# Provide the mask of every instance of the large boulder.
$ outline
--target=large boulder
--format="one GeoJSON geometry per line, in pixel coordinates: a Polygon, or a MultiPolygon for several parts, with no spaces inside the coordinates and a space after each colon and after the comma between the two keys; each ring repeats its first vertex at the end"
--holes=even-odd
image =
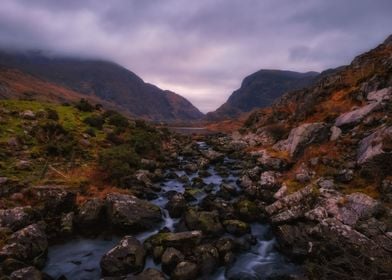
{"type": "Polygon", "coordinates": [[[155,205],[144,200],[139,199],[131,195],[122,194],[116,193],[107,194],[106,201],[108,218],[112,225],[120,229],[125,230],[138,231],[150,229],[156,226],[162,219],[160,209],[159,207],[155,205]]]}
{"type": "Polygon", "coordinates": [[[36,186],[31,189],[32,194],[34,199],[38,201],[46,212],[50,215],[55,215],[59,213],[69,212],[73,210],[76,206],[76,195],[74,192],[67,190],[65,186],[55,185],[46,185],[42,186],[36,186]]]}
{"type": "Polygon", "coordinates": [[[170,233],[172,232],[166,233],[159,233],[152,236],[147,239],[144,244],[147,250],[151,251],[153,248],[161,246],[165,248],[171,247],[175,248],[179,250],[190,249],[199,244],[203,236],[201,231],[185,231],[187,232],[170,233]]]}
{"type": "Polygon", "coordinates": [[[378,108],[379,108],[379,103],[375,102],[364,106],[349,112],[344,113],[337,118],[334,125],[337,127],[345,127],[352,126],[358,123],[366,116],[370,113],[374,111],[378,108]]]}
{"type": "Polygon", "coordinates": [[[199,270],[197,264],[187,261],[183,261],[178,264],[170,277],[174,280],[192,280],[197,279],[198,271],[199,270]]]}
{"type": "Polygon", "coordinates": [[[313,143],[321,142],[329,138],[329,134],[330,132],[328,126],[324,123],[306,123],[299,126],[291,130],[289,136],[286,140],[282,140],[277,143],[273,146],[275,150],[288,152],[291,157],[294,157],[298,155],[302,152],[304,148],[313,143]]]}
{"type": "Polygon", "coordinates": [[[212,274],[217,268],[219,265],[219,256],[220,258],[219,252],[217,248],[210,244],[203,244],[198,246],[197,246],[194,251],[195,255],[197,259],[197,264],[199,265],[199,269],[200,273],[204,276],[208,276],[212,274]]]}
{"type": "Polygon", "coordinates": [[[37,214],[30,206],[25,206],[27,207],[17,207],[9,209],[0,209],[0,227],[7,227],[15,231],[27,226],[35,221],[37,214]]]}
{"type": "Polygon", "coordinates": [[[5,246],[0,250],[0,261],[7,258],[11,258],[25,262],[27,264],[38,266],[42,266],[46,260],[46,256],[48,247],[48,243],[47,238],[43,229],[41,225],[37,224],[32,224],[14,233],[10,237],[7,241],[5,246]]]}
{"type": "Polygon", "coordinates": [[[386,164],[387,162],[391,163],[392,155],[390,149],[391,149],[392,135],[392,126],[388,127],[382,126],[374,132],[360,141],[358,150],[357,155],[357,160],[358,164],[363,164],[370,163],[376,161],[380,161],[381,164],[386,164]]]}
{"type": "Polygon", "coordinates": [[[119,276],[126,275],[130,273],[138,273],[142,271],[144,267],[145,263],[146,253],[141,243],[135,238],[131,236],[125,236],[117,245],[103,256],[101,260],[100,265],[102,270],[102,274],[106,276],[119,276]]]}

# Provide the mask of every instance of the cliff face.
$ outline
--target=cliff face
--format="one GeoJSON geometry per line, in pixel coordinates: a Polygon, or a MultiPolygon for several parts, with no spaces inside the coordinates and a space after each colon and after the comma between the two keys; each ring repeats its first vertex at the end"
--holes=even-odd
{"type": "Polygon", "coordinates": [[[285,92],[302,88],[311,84],[315,81],[318,75],[316,72],[300,73],[291,71],[275,70],[261,70],[250,75],[243,80],[240,88],[232,93],[226,103],[225,103],[215,111],[207,114],[207,119],[212,120],[217,120],[237,117],[243,113],[249,112],[256,108],[262,108],[270,105],[285,92]]]}
{"type": "Polygon", "coordinates": [[[104,102],[108,102],[133,116],[158,121],[190,121],[199,119],[204,115],[188,101],[179,95],[172,92],[165,91],[153,85],[146,83],[134,73],[116,64],[107,61],[89,60],[85,60],[69,58],[52,58],[38,54],[11,54],[3,52],[0,55],[0,64],[4,67],[13,68],[47,82],[88,97],[102,100],[104,102]]]}

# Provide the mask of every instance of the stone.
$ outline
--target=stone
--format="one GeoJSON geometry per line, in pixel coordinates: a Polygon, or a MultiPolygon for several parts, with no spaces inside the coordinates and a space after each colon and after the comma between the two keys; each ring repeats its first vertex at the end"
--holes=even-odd
{"type": "Polygon", "coordinates": [[[100,263],[101,268],[103,276],[120,276],[125,275],[131,273],[138,273],[142,271],[144,267],[145,263],[146,253],[141,243],[135,238],[131,236],[125,236],[117,245],[103,256],[100,263]]]}
{"type": "Polygon", "coordinates": [[[147,239],[144,243],[145,247],[150,251],[157,246],[161,246],[165,248],[171,247],[175,248],[179,250],[189,249],[199,244],[203,236],[202,231],[184,231],[186,232],[170,233],[172,232],[164,233],[160,233],[153,235],[147,239]]]}
{"type": "Polygon", "coordinates": [[[385,100],[390,99],[392,92],[392,88],[390,87],[388,88],[384,88],[380,90],[370,92],[369,94],[368,92],[367,99],[370,101],[380,102],[385,100]]]}
{"type": "Polygon", "coordinates": [[[223,220],[223,225],[228,233],[230,233],[237,236],[241,236],[245,234],[250,233],[250,226],[246,223],[239,220],[225,220],[224,222],[223,220]]]}
{"type": "Polygon", "coordinates": [[[334,180],[332,179],[321,178],[317,180],[317,184],[320,188],[327,189],[333,189],[335,186],[334,180]]]}
{"type": "Polygon", "coordinates": [[[20,115],[22,118],[30,120],[34,120],[36,117],[35,113],[30,110],[27,110],[22,112],[21,111],[20,115]]]}
{"type": "Polygon", "coordinates": [[[207,149],[209,150],[201,151],[202,155],[210,161],[210,163],[213,163],[221,161],[224,159],[224,154],[215,151],[211,149],[207,149]]]}
{"type": "Polygon", "coordinates": [[[219,265],[219,253],[216,247],[215,247],[211,244],[203,244],[198,246],[197,246],[194,251],[197,261],[197,263],[199,267],[199,272],[204,276],[210,276],[219,265]]]}
{"type": "Polygon", "coordinates": [[[197,211],[193,209],[189,209],[185,214],[185,223],[187,227],[191,230],[200,230],[207,234],[217,235],[221,234],[224,230],[220,222],[218,212],[214,211],[209,212],[207,211],[197,211]]]}
{"type": "Polygon", "coordinates": [[[259,150],[257,154],[258,154],[257,162],[261,165],[262,168],[268,170],[283,171],[287,168],[289,164],[287,160],[287,159],[276,157],[271,156],[266,150],[259,150]]]}
{"type": "Polygon", "coordinates": [[[185,211],[187,206],[187,204],[183,194],[179,193],[177,193],[171,197],[165,207],[168,211],[170,216],[173,218],[180,218],[185,211]]]}
{"type": "Polygon", "coordinates": [[[46,259],[46,255],[48,247],[48,243],[46,235],[41,225],[37,224],[32,224],[12,234],[7,241],[5,246],[0,250],[0,260],[7,258],[13,258],[27,263],[32,265],[41,266],[43,265],[46,259]]]}
{"type": "Polygon", "coordinates": [[[178,263],[184,260],[184,255],[178,250],[174,248],[170,247],[169,246],[164,252],[161,258],[162,267],[162,271],[169,275],[170,275],[173,270],[174,270],[178,263]]]}
{"type": "Polygon", "coordinates": [[[82,227],[88,227],[93,226],[99,224],[99,223],[103,218],[105,207],[105,203],[102,199],[98,198],[93,198],[84,202],[79,208],[76,220],[77,220],[78,225],[82,227]]]}
{"type": "Polygon", "coordinates": [[[335,126],[339,127],[343,127],[352,126],[358,123],[366,116],[370,113],[376,110],[380,107],[378,102],[374,102],[349,112],[344,113],[337,118],[335,122],[335,126]]]}
{"type": "MultiPolygon", "coordinates": [[[[390,160],[391,155],[390,151],[385,151],[386,140],[387,140],[392,138],[392,126],[388,127],[382,126],[374,132],[360,141],[358,150],[357,155],[357,160],[358,164],[364,164],[369,162],[375,159],[384,157],[390,160]]],[[[385,160],[384,163],[385,165],[385,160]]]]}
{"type": "Polygon", "coordinates": [[[58,185],[45,185],[43,186],[38,186],[32,187],[31,191],[34,198],[39,201],[43,204],[43,210],[47,212],[50,215],[55,215],[59,213],[69,212],[73,210],[76,206],[76,193],[66,190],[66,187],[58,185]]]}
{"type": "Polygon", "coordinates": [[[261,188],[273,189],[278,187],[279,189],[279,184],[278,179],[281,175],[280,173],[273,171],[266,171],[262,173],[261,172],[259,184],[261,188]]]}
{"type": "Polygon", "coordinates": [[[73,233],[74,227],[73,229],[74,219],[74,212],[70,212],[70,213],[63,214],[61,218],[61,233],[65,235],[69,235],[73,233]]]}
{"type": "Polygon", "coordinates": [[[13,280],[42,280],[43,278],[43,276],[41,272],[34,267],[32,266],[28,266],[30,267],[23,268],[13,272],[10,276],[10,279],[13,280]]]}
{"type": "Polygon", "coordinates": [[[108,218],[111,224],[120,229],[134,231],[140,231],[150,229],[156,226],[162,220],[160,208],[157,206],[144,200],[139,199],[134,196],[130,195],[115,193],[111,193],[106,196],[106,205],[108,218]]]}
{"type": "Polygon", "coordinates": [[[326,140],[329,136],[329,129],[325,123],[307,123],[299,126],[291,130],[289,136],[286,140],[282,140],[277,143],[273,146],[274,149],[280,151],[287,151],[291,157],[295,157],[299,155],[306,147],[313,143],[317,143],[326,140]]]}
{"type": "Polygon", "coordinates": [[[29,206],[24,206],[26,207],[17,207],[9,209],[0,209],[0,227],[7,227],[15,231],[27,226],[30,224],[34,223],[37,217],[37,213],[29,206]]]}
{"type": "Polygon", "coordinates": [[[354,171],[350,169],[341,169],[336,176],[336,180],[339,182],[346,183],[350,182],[354,177],[354,171]]]}
{"type": "Polygon", "coordinates": [[[288,191],[288,188],[286,184],[284,183],[283,183],[280,189],[275,193],[273,197],[277,200],[278,200],[287,195],[288,191]]]}
{"type": "Polygon", "coordinates": [[[330,141],[334,141],[338,140],[338,139],[341,135],[342,131],[339,127],[335,126],[332,126],[331,128],[331,132],[330,141]]]}
{"type": "Polygon", "coordinates": [[[183,261],[178,264],[174,270],[171,276],[171,279],[176,280],[192,280],[197,279],[198,271],[198,267],[195,263],[187,261],[183,261]]]}

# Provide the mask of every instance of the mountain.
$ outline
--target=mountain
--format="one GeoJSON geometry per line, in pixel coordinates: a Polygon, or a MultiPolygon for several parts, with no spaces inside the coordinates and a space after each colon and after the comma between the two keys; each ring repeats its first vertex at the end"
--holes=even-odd
{"type": "Polygon", "coordinates": [[[241,182],[244,193],[266,205],[265,211],[272,224],[281,250],[297,259],[302,258],[305,264],[304,268],[309,279],[388,279],[392,272],[391,260],[392,256],[392,222],[391,217],[392,207],[392,35],[383,43],[369,51],[356,57],[350,64],[325,73],[311,86],[284,94],[271,106],[253,111],[239,132],[233,136],[232,149],[238,151],[238,146],[248,151],[249,169],[242,172],[241,182]]]}
{"type": "Polygon", "coordinates": [[[114,63],[100,60],[89,60],[73,58],[67,58],[51,57],[38,52],[15,53],[3,52],[0,52],[0,63],[3,67],[16,69],[35,78],[79,94],[80,95],[102,101],[104,103],[109,103],[132,116],[157,121],[190,121],[197,120],[203,117],[202,113],[187,100],[178,94],[168,91],[163,90],[149,83],[145,83],[142,79],[132,72],[121,66],[114,63]]]}
{"type": "Polygon", "coordinates": [[[227,101],[215,111],[207,114],[207,119],[212,120],[237,117],[242,113],[249,112],[256,108],[266,107],[270,105],[285,92],[302,88],[311,84],[315,81],[318,74],[317,72],[298,73],[298,72],[279,70],[265,70],[263,69],[248,76],[244,79],[239,89],[233,92],[227,101]]]}

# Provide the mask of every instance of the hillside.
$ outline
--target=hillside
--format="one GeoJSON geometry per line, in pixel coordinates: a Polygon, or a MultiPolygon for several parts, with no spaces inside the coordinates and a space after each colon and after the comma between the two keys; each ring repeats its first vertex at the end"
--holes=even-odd
{"type": "Polygon", "coordinates": [[[207,114],[206,118],[209,120],[218,120],[228,118],[233,118],[237,117],[242,113],[249,112],[256,108],[262,108],[270,105],[283,94],[290,91],[302,88],[311,84],[316,80],[318,73],[314,72],[300,73],[291,71],[277,70],[264,70],[264,69],[250,75],[244,79],[239,89],[233,92],[226,102],[215,111],[207,114]]]}
{"type": "Polygon", "coordinates": [[[66,88],[66,90],[78,93],[90,98],[115,105],[118,109],[127,113],[132,116],[157,121],[193,121],[201,118],[203,114],[188,101],[179,95],[172,92],[162,90],[155,86],[144,82],[140,77],[128,70],[116,64],[107,61],[91,60],[86,60],[71,58],[61,58],[45,56],[39,53],[14,53],[0,52],[0,64],[5,68],[15,68],[39,79],[57,86],[66,88]]]}

